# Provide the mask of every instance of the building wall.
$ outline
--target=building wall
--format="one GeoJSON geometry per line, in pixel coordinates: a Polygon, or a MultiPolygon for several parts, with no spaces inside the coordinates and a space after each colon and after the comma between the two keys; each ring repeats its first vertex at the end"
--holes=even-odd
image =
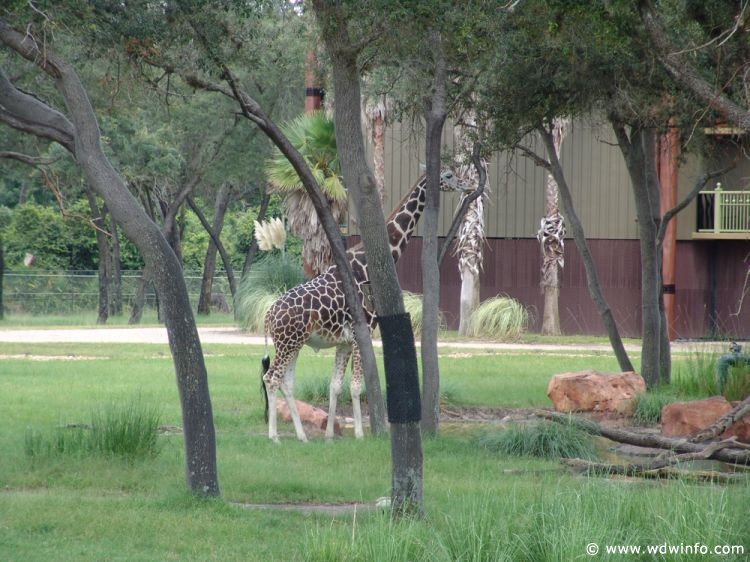
{"type": "MultiPolygon", "coordinates": [[[[588,239],[636,239],[638,235],[635,206],[627,170],[610,126],[605,122],[590,119],[574,121],[562,146],[562,163],[578,214],[588,239]]],[[[487,237],[492,238],[535,238],[544,207],[545,172],[529,159],[517,153],[501,153],[492,158],[488,170],[489,196],[486,208],[487,237]]],[[[423,171],[419,163],[424,161],[423,134],[406,125],[394,124],[386,129],[385,181],[387,194],[386,215],[414,184],[423,171]]],[[[719,169],[738,154],[739,149],[727,140],[717,140],[716,156],[709,160],[689,155],[680,162],[678,200],[687,195],[700,175],[709,169],[719,169]]],[[[721,181],[725,188],[747,186],[750,176],[750,163],[743,157],[735,169],[713,181],[707,188],[712,189],[717,181],[721,181]]],[[[679,240],[690,240],[696,224],[696,206],[693,202],[677,216],[677,236],[679,240]]],[[[443,194],[439,233],[446,234],[460,199],[459,194],[443,194]]],[[[444,152],[451,153],[454,145],[454,130],[447,124],[443,136],[444,152]]],[[[351,211],[350,233],[357,234],[355,211],[351,211]]],[[[528,144],[545,154],[538,140],[530,138],[528,144]]]]}
{"type": "MultiPolygon", "coordinates": [[[[677,245],[677,297],[676,330],[678,339],[711,337],[710,309],[712,284],[711,271],[715,272],[715,295],[718,329],[715,335],[721,337],[750,338],[750,293],[737,315],[748,265],[748,244],[742,241],[698,242],[680,241],[677,245]]],[[[541,259],[538,242],[528,239],[489,239],[487,245],[480,297],[484,299],[500,294],[506,294],[518,300],[530,310],[533,319],[530,328],[534,331],[540,330],[543,297],[539,289],[541,259]]],[[[638,240],[590,240],[590,248],[595,261],[601,286],[623,336],[639,338],[641,327],[640,276],[638,240]]],[[[566,245],[566,260],[560,295],[560,313],[563,332],[567,334],[605,334],[604,327],[589,294],[583,264],[575,244],[566,245]]],[[[441,269],[440,307],[451,329],[457,329],[459,317],[460,280],[455,258],[448,255],[441,269]]],[[[413,238],[396,266],[403,289],[421,294],[421,238],[413,238]]]]}

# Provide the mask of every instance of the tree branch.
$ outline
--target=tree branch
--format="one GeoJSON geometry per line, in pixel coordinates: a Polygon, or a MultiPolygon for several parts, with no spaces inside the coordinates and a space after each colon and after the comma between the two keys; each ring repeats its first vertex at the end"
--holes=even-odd
{"type": "Polygon", "coordinates": [[[699,75],[693,66],[684,59],[668,38],[665,29],[653,12],[653,8],[649,0],[639,0],[638,6],[645,29],[655,48],[659,60],[670,75],[674,79],[738,127],[745,129],[750,129],[750,113],[723,94],[699,75]]]}
{"type": "Polygon", "coordinates": [[[21,153],[9,151],[0,151],[0,158],[5,159],[15,160],[31,166],[40,166],[49,165],[60,159],[58,158],[49,158],[37,157],[21,153]]]}

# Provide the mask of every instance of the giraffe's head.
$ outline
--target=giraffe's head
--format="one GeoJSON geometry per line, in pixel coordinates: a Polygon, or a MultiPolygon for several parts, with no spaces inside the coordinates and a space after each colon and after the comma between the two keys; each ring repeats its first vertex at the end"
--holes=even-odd
{"type": "Polygon", "coordinates": [[[469,182],[462,178],[451,169],[446,167],[441,168],[440,181],[440,191],[465,191],[469,190],[470,186],[469,182]]]}

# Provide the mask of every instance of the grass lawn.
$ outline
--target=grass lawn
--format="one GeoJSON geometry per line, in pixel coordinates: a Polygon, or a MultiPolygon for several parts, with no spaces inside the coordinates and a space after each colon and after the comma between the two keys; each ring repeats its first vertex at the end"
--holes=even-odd
{"type": "MultiPolygon", "coordinates": [[[[661,544],[750,545],[750,522],[746,516],[750,489],[746,483],[730,487],[581,478],[570,475],[555,461],[507,457],[481,449],[475,441],[481,427],[446,426],[438,438],[424,440],[426,519],[394,525],[378,512],[337,517],[246,507],[241,504],[293,502],[369,502],[390,492],[389,442],[385,439],[296,442],[291,424],[280,424],[281,445],[267,441],[259,389],[260,347],[205,345],[217,438],[221,500],[198,501],[185,492],[182,441],[179,433],[159,436],[160,454],[135,461],[89,454],[29,458],[24,451],[28,429],[48,433],[63,425],[87,423],[93,409],[137,398],[160,409],[162,425],[182,426],[173,369],[166,345],[0,344],[0,560],[530,560],[586,560],[586,544],[661,544]]],[[[443,387],[454,404],[502,407],[545,406],[547,381],[552,373],[587,368],[616,369],[615,359],[606,354],[538,354],[471,352],[445,349],[441,364],[443,387]]],[[[305,352],[298,362],[298,387],[310,380],[327,378],[333,366],[333,352],[305,352]]],[[[698,560],[694,555],[665,556],[669,560],[698,560]]],[[[602,559],[631,559],[602,553],[602,559]]],[[[721,560],[744,559],[730,554],[721,560]]]]}
{"type": "MultiPolygon", "coordinates": [[[[54,315],[12,314],[6,314],[4,318],[0,320],[0,329],[6,328],[10,329],[27,327],[34,328],[93,327],[97,327],[97,315],[95,311],[84,311],[77,313],[54,315]]],[[[231,326],[236,324],[232,314],[217,313],[215,312],[207,316],[195,315],[198,325],[223,325],[231,326]]],[[[140,326],[160,326],[164,324],[158,321],[156,312],[152,310],[146,310],[143,314],[140,326]]],[[[128,327],[129,314],[123,315],[109,317],[106,325],[101,327],[128,327]]]]}

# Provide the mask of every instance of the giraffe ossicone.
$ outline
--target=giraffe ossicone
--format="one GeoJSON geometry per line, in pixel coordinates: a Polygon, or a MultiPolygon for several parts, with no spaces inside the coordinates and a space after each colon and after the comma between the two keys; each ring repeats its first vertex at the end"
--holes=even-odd
{"type": "MultiPolygon", "coordinates": [[[[354,336],[351,316],[345,305],[345,299],[341,283],[336,274],[336,266],[332,265],[326,271],[284,293],[270,308],[265,317],[265,335],[273,340],[275,353],[270,365],[264,365],[262,378],[267,398],[268,437],[278,443],[276,398],[279,389],[286,400],[298,439],[308,441],[293,396],[295,366],[300,351],[305,344],[317,350],[330,347],[336,347],[334,369],[329,388],[329,405],[326,438],[333,439],[337,402],[342,388],[345,371],[350,359],[352,363],[350,389],[352,399],[355,437],[360,438],[364,436],[360,400],[363,383],[363,376],[360,356],[354,336]]],[[[387,219],[387,228],[391,253],[395,262],[401,256],[425,207],[426,195],[426,176],[424,173],[387,219]]],[[[367,306],[363,285],[369,281],[366,258],[361,242],[347,251],[357,285],[358,295],[371,331],[375,328],[377,319],[371,306],[367,306]]],[[[440,173],[440,191],[465,191],[468,184],[449,169],[445,168],[440,173]]]]}

